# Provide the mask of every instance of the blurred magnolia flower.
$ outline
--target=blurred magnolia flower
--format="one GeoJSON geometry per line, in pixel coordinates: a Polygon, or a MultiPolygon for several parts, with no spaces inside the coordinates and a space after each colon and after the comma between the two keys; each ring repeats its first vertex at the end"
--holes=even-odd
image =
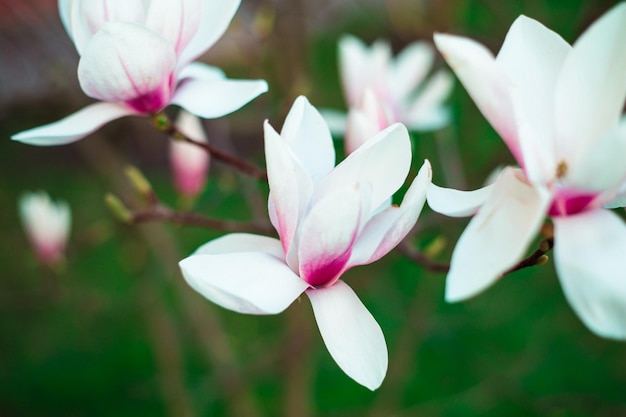
{"type": "Polygon", "coordinates": [[[222,70],[197,62],[192,62],[214,44],[224,32],[240,4],[240,0],[59,0],[59,9],[63,23],[79,54],[78,76],[81,87],[86,95],[101,101],[90,105],[60,121],[16,134],[12,139],[35,145],[56,145],[70,143],[82,138],[114,119],[131,115],[149,116],[162,110],[170,104],[175,104],[202,118],[216,118],[231,113],[268,89],[264,80],[227,80],[222,70]]]}
{"type": "Polygon", "coordinates": [[[380,386],[387,370],[387,350],[383,333],[374,319],[349,286],[340,280],[342,273],[355,266],[372,263],[386,254],[404,238],[415,224],[425,201],[425,192],[431,176],[430,166],[427,160],[407,192],[400,206],[391,205],[390,197],[404,182],[411,164],[411,143],[406,128],[397,123],[377,135],[335,167],[335,154],[329,129],[321,116],[303,96],[294,102],[279,135],[266,121],[265,126],[265,147],[270,194],[268,205],[270,218],[281,239],[248,234],[230,234],[202,245],[194,254],[180,262],[182,273],[191,286],[210,300],[228,309],[247,314],[275,314],[281,312],[304,292],[310,300],[321,335],[331,355],[342,370],[357,382],[372,390],[380,386]]]}
{"type": "Polygon", "coordinates": [[[435,43],[458,76],[479,108],[508,146],[522,169],[506,168],[494,184],[473,192],[463,192],[431,186],[428,193],[429,204],[435,211],[454,216],[475,215],[461,236],[454,250],[446,286],[447,301],[464,300],[484,290],[521,259],[535,236],[546,215],[550,217],[554,225],[554,252],[556,269],[567,299],[584,323],[594,332],[604,337],[626,339],[626,280],[623,272],[626,255],[626,226],[618,215],[604,208],[622,205],[626,173],[626,120],[620,121],[626,93],[626,3],[620,3],[596,22],[571,47],[559,36],[534,20],[521,16],[514,22],[497,57],[473,40],[449,35],[435,35],[435,43]]]}
{"type": "Polygon", "coordinates": [[[354,36],[346,35],[339,41],[339,58],[340,74],[347,106],[350,110],[350,115],[347,120],[344,114],[329,110],[323,112],[334,134],[345,134],[347,152],[352,151],[375,133],[396,122],[404,123],[409,130],[428,131],[441,128],[449,122],[449,110],[443,103],[451,92],[453,79],[447,70],[440,70],[427,79],[435,56],[434,48],[429,44],[422,42],[415,42],[409,45],[394,59],[389,43],[377,41],[370,48],[354,36]]]}
{"type": "MultiPolygon", "coordinates": [[[[207,151],[195,145],[178,140],[170,140],[170,160],[175,187],[180,194],[190,197],[194,197],[202,192],[206,184],[206,180],[209,167],[210,157],[207,151]]],[[[176,123],[177,129],[186,136],[198,142],[202,142],[206,143],[207,139],[200,121],[197,117],[190,113],[183,110],[179,114],[176,123]]]]}
{"type": "Polygon", "coordinates": [[[69,206],[64,202],[53,202],[45,192],[25,193],[19,198],[19,213],[23,225],[37,257],[43,264],[53,266],[59,263],[63,258],[70,229],[71,215],[69,206]]]}

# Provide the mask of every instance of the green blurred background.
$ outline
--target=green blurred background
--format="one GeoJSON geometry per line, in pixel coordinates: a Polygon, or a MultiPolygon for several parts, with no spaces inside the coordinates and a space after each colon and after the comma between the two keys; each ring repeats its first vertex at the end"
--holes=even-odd
{"type": "MultiPolygon", "coordinates": [[[[81,92],[75,76],[77,56],[59,21],[54,0],[0,0],[0,181],[0,416],[451,416],[626,416],[626,344],[597,338],[583,326],[564,299],[552,264],[512,273],[484,294],[462,304],[443,302],[444,274],[430,272],[395,252],[375,264],[350,271],[345,277],[383,328],[390,352],[390,369],[381,389],[372,393],[350,380],[333,362],[319,337],[308,300],[297,301],[282,315],[267,317],[237,315],[211,304],[185,286],[176,262],[219,232],[159,223],[132,227],[115,222],[103,204],[103,195],[111,190],[135,207],[139,205],[121,170],[129,162],[141,168],[165,203],[177,205],[167,162],[167,139],[150,128],[147,119],[118,120],[76,144],[46,149],[10,142],[10,134],[56,120],[90,102],[81,92]],[[17,198],[24,190],[47,190],[54,198],[67,200],[73,209],[73,228],[64,271],[51,272],[37,265],[17,217],[17,198]]],[[[267,118],[278,128],[295,97],[305,93],[316,107],[344,107],[337,73],[336,42],[342,33],[352,33],[369,42],[381,37],[390,40],[396,52],[415,39],[430,40],[435,30],[471,36],[497,51],[511,22],[521,13],[537,19],[571,42],[595,19],[617,2],[606,0],[397,0],[381,1],[245,0],[228,32],[202,60],[223,67],[231,77],[268,79],[271,91],[233,115],[204,123],[212,142],[262,165],[262,121],[267,118]]],[[[450,101],[454,114],[454,125],[437,133],[414,135],[414,172],[425,157],[433,161],[436,183],[470,188],[479,186],[493,169],[514,160],[458,84],[450,101]]],[[[238,220],[265,219],[266,187],[214,162],[206,191],[196,203],[195,210],[206,215],[238,220]]],[[[422,248],[446,243],[437,260],[446,261],[467,220],[442,219],[425,208],[415,243],[422,248]]]]}

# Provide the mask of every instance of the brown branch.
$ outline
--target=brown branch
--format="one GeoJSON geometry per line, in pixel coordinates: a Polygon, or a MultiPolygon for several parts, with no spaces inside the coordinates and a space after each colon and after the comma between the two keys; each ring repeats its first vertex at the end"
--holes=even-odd
{"type": "Polygon", "coordinates": [[[161,113],[154,116],[153,120],[153,124],[157,129],[166,134],[173,140],[180,140],[197,146],[203,149],[213,157],[223,162],[236,168],[242,172],[252,177],[260,180],[267,181],[267,172],[232,154],[226,152],[207,143],[195,140],[187,136],[176,127],[165,114],[161,113]]]}
{"type": "Polygon", "coordinates": [[[442,263],[434,261],[424,254],[410,245],[409,241],[405,239],[398,246],[398,250],[410,259],[417,263],[421,265],[426,269],[432,272],[448,272],[450,268],[450,264],[446,263],[442,263]]]}
{"type": "Polygon", "coordinates": [[[216,219],[191,212],[176,211],[169,208],[160,203],[157,203],[142,211],[135,211],[131,213],[130,223],[142,223],[160,221],[164,221],[175,224],[201,227],[219,231],[234,232],[249,232],[271,234],[273,230],[267,226],[254,223],[248,223],[216,219]]]}
{"type": "Polygon", "coordinates": [[[519,262],[511,268],[503,273],[502,276],[504,276],[516,271],[529,267],[543,265],[547,261],[547,257],[546,253],[552,249],[554,245],[554,238],[547,238],[542,241],[539,248],[528,257],[519,262]]]}

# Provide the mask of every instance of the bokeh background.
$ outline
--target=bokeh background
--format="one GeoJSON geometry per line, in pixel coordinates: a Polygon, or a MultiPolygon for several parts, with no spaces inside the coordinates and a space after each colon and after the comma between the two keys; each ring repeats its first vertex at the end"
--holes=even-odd
{"type": "MultiPolygon", "coordinates": [[[[9,141],[10,134],[56,120],[91,102],[81,92],[76,77],[77,56],[59,21],[55,0],[0,0],[0,335],[0,416],[119,416],[400,416],[626,416],[626,344],[597,338],[582,325],[564,299],[552,263],[510,274],[482,295],[464,303],[446,304],[443,300],[445,274],[429,272],[397,252],[375,264],[350,271],[345,277],[379,322],[387,338],[390,355],[389,373],[381,388],[373,393],[350,380],[333,362],[319,337],[308,300],[297,301],[282,315],[267,317],[237,315],[211,304],[188,288],[177,270],[177,261],[220,232],[160,223],[129,226],[116,222],[102,203],[105,192],[115,192],[131,205],[140,204],[123,175],[123,167],[132,162],[146,174],[164,203],[178,205],[167,161],[167,138],[152,129],[147,120],[132,118],[116,121],[76,144],[42,149],[9,141]],[[51,272],[37,264],[18,221],[17,200],[22,191],[40,189],[69,202],[73,211],[73,227],[65,269],[51,272]]],[[[337,71],[336,42],[343,33],[352,33],[369,42],[379,38],[390,40],[396,52],[414,39],[431,40],[433,31],[458,33],[476,38],[497,52],[510,24],[520,13],[534,17],[572,42],[595,19],[617,2],[608,0],[343,0],[245,0],[225,36],[201,59],[224,68],[230,77],[268,79],[270,91],[235,114],[205,123],[211,142],[263,166],[261,122],[267,118],[278,128],[295,97],[305,93],[316,107],[344,107],[337,71]]],[[[433,161],[436,183],[465,188],[478,187],[495,167],[513,162],[505,147],[458,84],[450,101],[454,116],[453,125],[436,133],[414,135],[414,172],[425,157],[433,161]]],[[[193,210],[211,216],[237,220],[266,219],[267,187],[214,162],[206,190],[193,210]]],[[[413,244],[446,261],[466,221],[445,219],[425,209],[413,244]]]]}

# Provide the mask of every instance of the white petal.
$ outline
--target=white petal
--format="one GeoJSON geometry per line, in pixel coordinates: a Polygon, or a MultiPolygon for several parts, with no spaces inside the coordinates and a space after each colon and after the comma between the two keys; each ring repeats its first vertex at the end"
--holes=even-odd
{"type": "Polygon", "coordinates": [[[176,62],[174,51],[170,44],[156,33],[136,24],[116,22],[106,24],[87,44],[78,66],[78,75],[81,87],[86,94],[99,100],[115,102],[128,102],[148,96],[156,102],[150,104],[148,112],[156,111],[166,105],[170,98],[171,78],[176,62]]]}
{"type": "Polygon", "coordinates": [[[319,111],[328,126],[332,136],[343,136],[346,130],[347,114],[343,111],[332,109],[320,109],[319,111]]]}
{"type": "Polygon", "coordinates": [[[289,253],[297,227],[308,206],[313,190],[313,185],[310,177],[293,153],[288,145],[266,120],[264,125],[265,137],[265,151],[269,186],[270,188],[269,204],[270,217],[280,236],[285,253],[289,253]]]}
{"type": "Polygon", "coordinates": [[[331,356],[344,372],[358,383],[372,390],[377,389],[381,384],[387,371],[388,359],[386,343],[381,328],[350,287],[341,281],[337,282],[329,288],[307,290],[306,294],[311,301],[317,324],[325,344],[331,356]]]}
{"type": "Polygon", "coordinates": [[[241,0],[228,0],[212,1],[202,0],[202,9],[200,12],[200,22],[194,37],[190,41],[182,52],[179,58],[179,62],[185,64],[192,61],[201,55],[207,50],[220,38],[227,28],[234,16],[240,4],[241,0]]]}
{"type": "Polygon", "coordinates": [[[572,48],[561,37],[538,22],[521,15],[512,25],[497,58],[497,63],[503,67],[509,77],[516,86],[513,95],[520,144],[523,157],[523,165],[527,176],[531,182],[544,183],[553,178],[557,164],[554,153],[554,133],[555,129],[554,112],[554,87],[563,63],[572,48]]]}
{"type": "Polygon", "coordinates": [[[287,308],[309,286],[295,274],[291,270],[284,262],[267,253],[249,252],[239,252],[213,255],[193,255],[183,260],[179,264],[184,277],[191,287],[211,301],[225,308],[242,313],[253,314],[276,314],[287,308]]]}
{"type": "Polygon", "coordinates": [[[430,163],[426,160],[404,197],[400,207],[391,206],[374,216],[367,224],[355,244],[349,263],[349,267],[371,263],[381,258],[398,245],[406,236],[416,224],[426,199],[426,190],[431,182],[432,174],[430,163]]]}
{"type": "Polygon", "coordinates": [[[406,97],[415,92],[415,90],[425,78],[431,68],[434,61],[435,53],[434,49],[432,45],[424,42],[413,42],[403,49],[392,62],[390,74],[390,89],[393,98],[398,101],[404,101],[406,97]]]}
{"type": "Polygon", "coordinates": [[[309,102],[304,96],[300,96],[294,102],[286,118],[280,135],[289,145],[301,163],[309,173],[315,184],[335,167],[335,151],[329,128],[325,121],[317,110],[309,102]]]}
{"type": "Polygon", "coordinates": [[[394,124],[367,141],[367,142],[352,153],[318,184],[314,199],[334,192],[333,190],[345,189],[352,184],[359,182],[366,182],[372,185],[372,198],[371,207],[377,207],[390,197],[403,183],[409,171],[411,159],[411,144],[407,129],[402,124],[394,124]]]}
{"type": "Polygon", "coordinates": [[[440,70],[429,79],[411,106],[406,116],[406,120],[403,120],[411,130],[425,131],[438,129],[448,124],[451,116],[448,108],[444,107],[443,103],[449,96],[452,90],[454,83],[452,74],[445,70],[440,70]]]}
{"type": "Polygon", "coordinates": [[[451,264],[446,283],[446,300],[450,302],[459,301],[473,296],[482,291],[495,282],[500,275],[521,259],[538,230],[546,213],[550,197],[545,191],[535,188],[520,180],[517,176],[522,174],[508,167],[494,185],[492,193],[462,234],[452,254],[451,264]]]}
{"type": "Polygon", "coordinates": [[[193,79],[199,79],[205,81],[215,81],[219,80],[226,79],[226,75],[220,68],[208,65],[204,63],[195,61],[189,64],[184,67],[180,72],[178,76],[178,82],[182,82],[184,80],[188,78],[193,79]]]}
{"type": "Polygon", "coordinates": [[[280,241],[274,238],[259,235],[244,233],[231,233],[210,241],[196,249],[193,255],[202,255],[200,254],[210,255],[243,252],[257,252],[272,255],[279,259],[284,259],[284,255],[280,241]]]}
{"type": "Polygon", "coordinates": [[[361,95],[367,84],[366,73],[367,75],[366,67],[368,50],[366,45],[359,39],[351,35],[344,35],[340,40],[338,46],[339,69],[345,97],[346,103],[349,107],[359,104],[361,95]]]}
{"type": "Polygon", "coordinates": [[[573,216],[553,218],[555,229],[555,265],[566,297],[578,315],[588,328],[600,336],[616,339],[626,339],[626,277],[624,273],[624,259],[626,259],[626,225],[617,215],[607,210],[600,209],[573,216]]]}
{"type": "Polygon", "coordinates": [[[234,80],[230,79],[220,80],[186,79],[177,89],[171,101],[172,104],[176,104],[184,108],[188,111],[200,117],[210,119],[224,116],[237,110],[261,94],[266,92],[268,89],[267,83],[263,80],[234,80]]]}
{"type": "Polygon", "coordinates": [[[151,0],[145,22],[145,26],[159,34],[169,41],[178,55],[182,52],[193,37],[195,36],[200,24],[202,8],[206,0],[151,0]]]}
{"type": "Polygon", "coordinates": [[[489,185],[479,189],[471,191],[464,191],[441,187],[434,184],[430,184],[427,191],[427,199],[429,207],[434,211],[450,217],[466,217],[475,214],[480,207],[484,204],[493,192],[494,185],[489,185]]]}
{"type": "Polygon", "coordinates": [[[444,34],[435,34],[434,39],[437,47],[456,74],[481,112],[503,139],[519,163],[523,161],[518,141],[515,118],[511,98],[512,85],[502,68],[495,60],[493,54],[480,44],[470,39],[444,34]]]}
{"type": "Polygon", "coordinates": [[[68,144],[83,138],[107,123],[113,120],[126,116],[139,114],[137,112],[123,105],[112,103],[96,103],[88,106],[75,113],[68,116],[56,122],[24,131],[13,135],[11,139],[32,145],[45,146],[68,144]]]}
{"type": "Polygon", "coordinates": [[[564,65],[556,87],[556,117],[558,133],[558,150],[561,157],[571,165],[584,158],[590,152],[594,152],[595,143],[615,127],[622,112],[626,95],[626,35],[626,3],[621,2],[593,24],[587,30],[576,42],[564,65]]]}

